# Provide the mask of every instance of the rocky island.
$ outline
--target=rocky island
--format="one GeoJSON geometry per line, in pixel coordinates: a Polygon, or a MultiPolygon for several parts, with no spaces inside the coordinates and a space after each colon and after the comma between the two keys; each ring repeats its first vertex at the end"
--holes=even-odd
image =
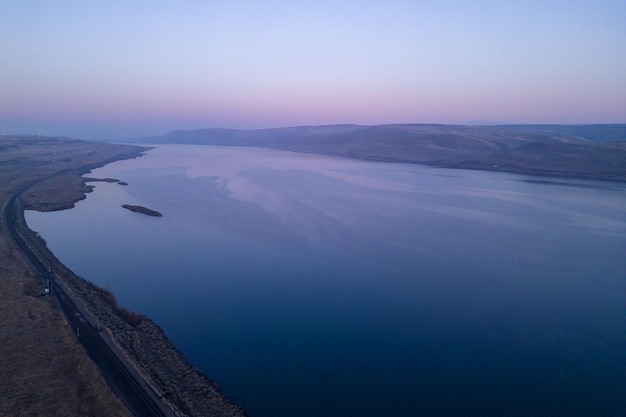
{"type": "Polygon", "coordinates": [[[162,213],[158,212],[159,211],[152,210],[142,206],[124,204],[122,207],[128,210],[135,212],[144,214],[149,216],[158,217],[162,217],[162,213]]]}

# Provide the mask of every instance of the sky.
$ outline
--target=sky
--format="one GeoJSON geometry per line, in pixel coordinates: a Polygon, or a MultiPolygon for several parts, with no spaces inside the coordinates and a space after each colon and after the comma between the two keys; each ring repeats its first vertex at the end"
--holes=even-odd
{"type": "Polygon", "coordinates": [[[372,125],[392,123],[626,123],[626,0],[553,0],[469,1],[453,0],[369,1],[365,0],[263,1],[80,1],[1,0],[0,5],[0,130],[11,133],[39,133],[89,138],[119,138],[168,133],[172,130],[216,127],[248,129],[252,128],[349,123],[372,125]]]}

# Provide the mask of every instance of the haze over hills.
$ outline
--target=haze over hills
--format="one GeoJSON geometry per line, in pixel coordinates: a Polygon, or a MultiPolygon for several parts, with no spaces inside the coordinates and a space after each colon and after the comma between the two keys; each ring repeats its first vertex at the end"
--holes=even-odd
{"type": "Polygon", "coordinates": [[[626,124],[580,125],[493,125],[485,126],[418,124],[402,124],[371,126],[346,125],[305,126],[250,130],[220,129],[176,130],[166,135],[141,139],[134,142],[155,143],[265,147],[292,151],[316,153],[371,160],[393,162],[420,163],[438,166],[461,168],[493,170],[543,175],[626,181],[626,124]]]}

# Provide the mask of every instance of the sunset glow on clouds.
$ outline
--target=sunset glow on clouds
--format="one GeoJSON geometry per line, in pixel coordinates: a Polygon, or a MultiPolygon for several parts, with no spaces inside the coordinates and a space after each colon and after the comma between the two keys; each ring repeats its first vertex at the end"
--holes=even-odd
{"type": "Polygon", "coordinates": [[[460,123],[477,120],[516,123],[626,123],[626,3],[622,1],[536,1],[514,2],[416,1],[358,2],[354,1],[276,2],[130,2],[124,5],[114,2],[31,2],[15,0],[0,4],[0,126],[3,130],[99,137],[165,133],[170,130],[209,127],[247,128],[340,123],[380,124],[385,123],[460,123]]]}

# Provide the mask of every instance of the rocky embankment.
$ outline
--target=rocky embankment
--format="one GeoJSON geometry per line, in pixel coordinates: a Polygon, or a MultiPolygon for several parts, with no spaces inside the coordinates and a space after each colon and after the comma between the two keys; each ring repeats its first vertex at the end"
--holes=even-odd
{"type": "Polygon", "coordinates": [[[22,223],[19,231],[26,239],[29,245],[47,267],[57,275],[92,314],[97,317],[105,332],[109,332],[112,338],[123,350],[139,372],[144,375],[149,383],[179,416],[246,416],[245,412],[222,395],[218,386],[186,361],[184,357],[169,340],[158,325],[145,316],[131,312],[118,305],[113,294],[78,276],[62,264],[47,248],[44,241],[22,223]]]}

